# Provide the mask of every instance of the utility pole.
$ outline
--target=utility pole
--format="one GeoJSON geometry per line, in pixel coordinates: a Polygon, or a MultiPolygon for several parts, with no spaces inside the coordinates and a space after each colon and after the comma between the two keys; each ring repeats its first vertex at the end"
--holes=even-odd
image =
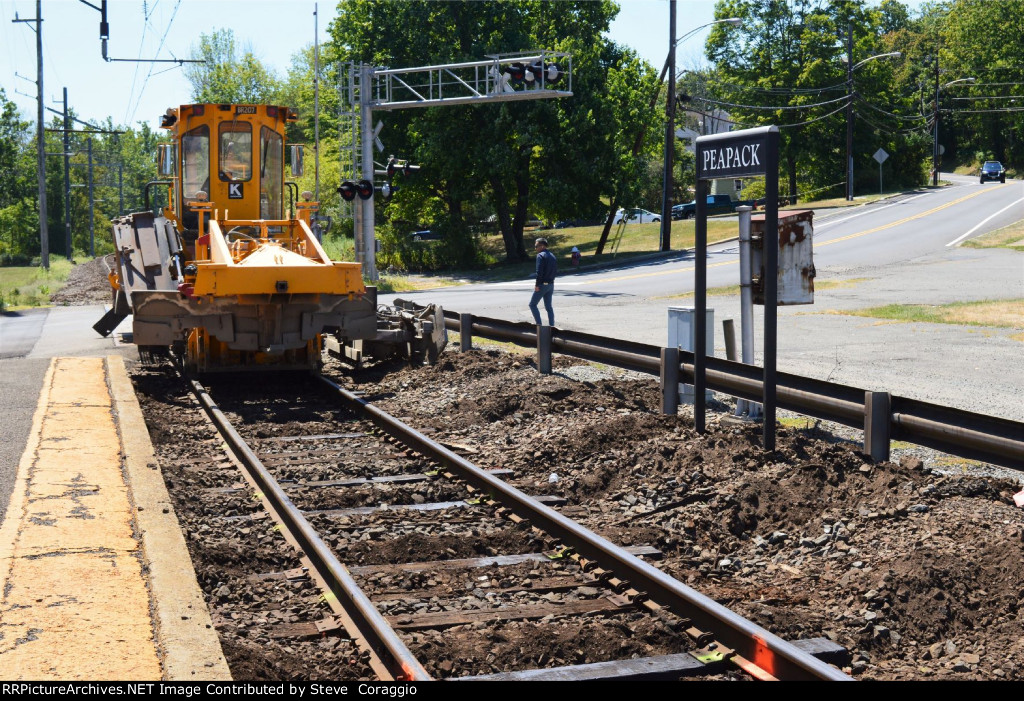
{"type": "Polygon", "coordinates": [[[93,170],[92,147],[92,138],[87,138],[88,152],[88,188],[89,210],[90,250],[90,258],[95,258],[94,239],[94,193],[93,170]]]}
{"type": "Polygon", "coordinates": [[[846,199],[851,202],[854,198],[853,189],[853,107],[852,103],[853,85],[853,50],[852,23],[848,23],[847,28],[847,83],[846,130],[846,145],[847,165],[846,169],[847,191],[846,199]]]}
{"type": "Polygon", "coordinates": [[[939,160],[938,138],[939,132],[939,79],[940,75],[939,60],[939,48],[937,44],[934,65],[935,99],[933,118],[934,124],[933,157],[933,169],[932,186],[937,188],[938,182],[939,160]]]}
{"type": "Polygon", "coordinates": [[[40,259],[42,267],[49,270],[49,253],[45,169],[45,143],[43,89],[43,67],[41,25],[42,21],[41,12],[41,0],[36,0],[36,18],[23,20],[17,17],[12,22],[35,23],[37,58],[37,168],[38,182],[38,200],[40,231],[40,259]]]}
{"type": "Polygon", "coordinates": [[[70,134],[71,130],[70,117],[68,110],[68,103],[67,88],[63,87],[63,119],[64,125],[63,142],[64,180],[64,218],[66,255],[69,262],[73,260],[73,247],[70,216],[70,134]]]}
{"type": "MultiPolygon", "coordinates": [[[[318,34],[318,3],[314,3],[314,74],[313,78],[314,86],[314,135],[315,143],[314,154],[315,191],[314,200],[320,202],[319,159],[319,59],[318,34]]],[[[318,238],[320,238],[319,231],[319,221],[317,225],[318,238]]]]}
{"type": "Polygon", "coordinates": [[[673,183],[673,166],[675,131],[676,87],[676,72],[675,53],[676,31],[676,0],[670,0],[669,6],[670,12],[669,30],[670,36],[669,66],[668,75],[667,115],[665,135],[663,191],[663,197],[661,213],[660,242],[660,250],[664,252],[671,250],[671,230],[672,220],[671,215],[673,183]]]}

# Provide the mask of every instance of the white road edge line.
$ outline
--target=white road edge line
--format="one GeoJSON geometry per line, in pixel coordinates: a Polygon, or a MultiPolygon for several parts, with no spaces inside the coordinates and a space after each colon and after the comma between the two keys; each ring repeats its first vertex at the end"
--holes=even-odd
{"type": "Polygon", "coordinates": [[[880,211],[883,209],[898,205],[930,194],[935,194],[932,192],[926,192],[876,208],[856,214],[840,219],[833,220],[828,218],[814,228],[819,228],[834,224],[842,223],[865,215],[880,211]]]}
{"type": "Polygon", "coordinates": [[[989,221],[1019,203],[1024,202],[1024,197],[1023,197],[1011,203],[1002,209],[983,220],[970,230],[956,239],[946,244],[946,247],[955,246],[964,240],[989,221]]]}

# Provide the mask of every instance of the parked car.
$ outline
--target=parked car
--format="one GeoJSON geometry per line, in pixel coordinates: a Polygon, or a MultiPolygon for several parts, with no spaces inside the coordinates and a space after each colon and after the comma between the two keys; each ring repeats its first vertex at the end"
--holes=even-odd
{"type": "Polygon", "coordinates": [[[997,180],[1002,183],[1005,183],[1005,170],[999,161],[986,161],[983,165],[980,172],[980,184],[984,184],[988,181],[993,181],[997,180]]]}
{"type": "Polygon", "coordinates": [[[410,232],[409,236],[412,241],[440,240],[442,237],[440,233],[432,230],[426,229],[428,230],[422,230],[410,232]]]}
{"type": "MultiPolygon", "coordinates": [[[[707,195],[707,206],[706,210],[708,215],[725,214],[735,212],[735,208],[737,203],[732,201],[729,195],[725,194],[707,195]]],[[[696,207],[696,202],[689,202],[691,203],[679,204],[672,206],[672,219],[691,219],[695,217],[696,207]]]]}
{"type": "Polygon", "coordinates": [[[624,221],[627,223],[649,223],[661,221],[661,216],[640,208],[634,208],[630,209],[618,209],[613,223],[618,224],[624,221]]]}

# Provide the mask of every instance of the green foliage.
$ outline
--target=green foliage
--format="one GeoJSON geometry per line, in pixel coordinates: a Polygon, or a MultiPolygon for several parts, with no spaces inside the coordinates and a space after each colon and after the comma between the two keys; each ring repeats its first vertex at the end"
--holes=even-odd
{"type": "Polygon", "coordinates": [[[641,87],[652,84],[650,67],[603,37],[617,8],[610,2],[401,2],[350,1],[330,28],[332,43],[325,49],[332,62],[355,61],[397,67],[479,60],[490,54],[542,49],[570,52],[573,58],[573,98],[389,112],[381,138],[391,153],[424,165],[417,178],[403,183],[393,202],[381,208],[379,220],[385,223],[405,220],[451,231],[442,245],[408,250],[397,225],[384,257],[396,265],[442,266],[479,259],[471,230],[473,224],[494,214],[502,231],[506,257],[514,261],[527,258],[522,233],[527,219],[538,215],[551,220],[592,214],[603,198],[635,192],[635,174],[644,172],[644,164],[623,153],[631,150],[639,126],[653,119],[642,107],[641,87]]]}
{"type": "Polygon", "coordinates": [[[1024,167],[1024,110],[1018,97],[1024,84],[1024,42],[1019,41],[1024,32],[1024,2],[994,2],[982,0],[956,0],[930,9],[939,27],[941,84],[964,78],[975,78],[973,83],[964,82],[947,86],[940,91],[941,126],[939,138],[946,150],[946,159],[967,163],[976,151],[986,154],[984,159],[994,159],[1018,170],[1024,167]]]}
{"type": "Polygon", "coordinates": [[[54,259],[49,270],[42,269],[37,258],[32,264],[19,267],[0,267],[0,309],[37,307],[49,304],[50,296],[60,288],[66,280],[73,264],[65,260],[54,259]]]}
{"type": "Polygon", "coordinates": [[[782,132],[780,166],[789,184],[779,183],[782,194],[815,190],[846,181],[846,101],[851,94],[854,107],[853,155],[856,192],[871,188],[877,166],[871,156],[880,146],[890,154],[886,178],[893,185],[919,185],[925,176],[922,166],[928,152],[928,126],[915,101],[916,95],[896,78],[905,74],[905,64],[891,59],[864,60],[896,49],[890,37],[912,24],[906,8],[895,2],[886,2],[876,11],[861,0],[834,2],[807,0],[793,4],[755,0],[719,0],[715,17],[742,17],[743,27],[717,26],[708,39],[707,56],[716,64],[710,83],[733,120],[745,126],[776,124],[782,132]],[[848,67],[843,61],[852,42],[852,84],[848,84],[848,67]]]}
{"type": "MultiPolygon", "coordinates": [[[[0,209],[0,254],[7,256],[19,256],[13,260],[21,261],[32,256],[39,255],[39,238],[38,215],[34,202],[26,199],[0,209]]],[[[22,262],[14,264],[26,264],[22,262]]]]}
{"type": "Polygon", "coordinates": [[[198,103],[216,103],[275,104],[281,91],[281,85],[276,75],[259,61],[249,48],[239,51],[232,29],[215,29],[211,34],[201,34],[198,44],[192,47],[191,58],[205,63],[184,64],[184,72],[193,89],[192,100],[198,103]]]}

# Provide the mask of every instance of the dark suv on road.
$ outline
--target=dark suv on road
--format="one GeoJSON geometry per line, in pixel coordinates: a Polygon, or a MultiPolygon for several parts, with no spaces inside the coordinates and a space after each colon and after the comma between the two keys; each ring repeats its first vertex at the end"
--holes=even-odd
{"type": "Polygon", "coordinates": [[[999,161],[986,161],[981,169],[980,176],[980,183],[983,184],[989,181],[993,181],[997,180],[1002,183],[1005,183],[1005,170],[999,161]]]}

